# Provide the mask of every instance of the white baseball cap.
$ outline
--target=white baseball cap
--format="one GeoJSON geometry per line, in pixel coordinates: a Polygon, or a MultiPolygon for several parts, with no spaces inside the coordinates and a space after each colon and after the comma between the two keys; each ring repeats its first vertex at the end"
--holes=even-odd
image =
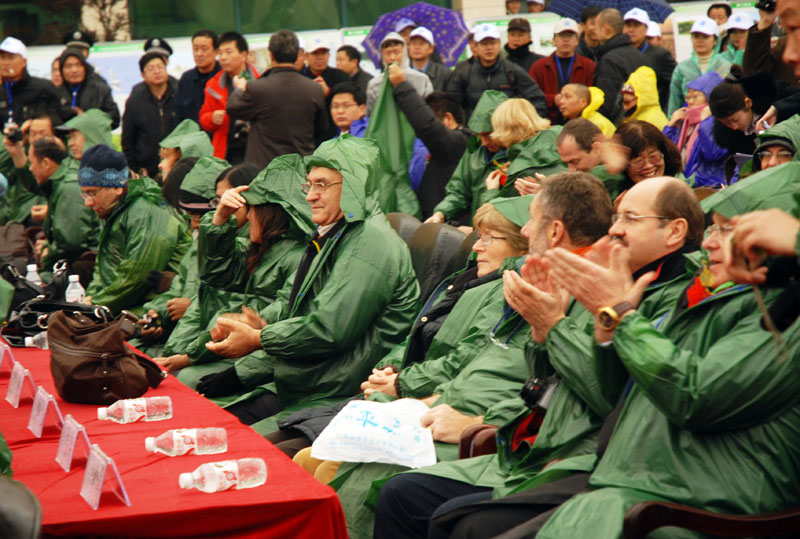
{"type": "Polygon", "coordinates": [[[431,31],[424,27],[421,26],[414,29],[410,34],[409,38],[419,37],[427,41],[430,45],[435,46],[435,42],[434,37],[431,31]]]}
{"type": "Polygon", "coordinates": [[[313,53],[318,50],[330,50],[330,45],[323,38],[319,37],[315,37],[311,40],[309,49],[303,49],[307,52],[313,53]]]}
{"type": "Polygon", "coordinates": [[[639,8],[633,8],[625,13],[623,19],[625,21],[633,20],[646,25],[651,21],[648,14],[646,11],[639,8]]]}
{"type": "Polygon", "coordinates": [[[6,37],[0,44],[0,51],[12,54],[16,54],[20,55],[23,59],[27,59],[27,48],[23,42],[13,37],[6,37]]]}
{"type": "Polygon", "coordinates": [[[480,42],[486,39],[500,39],[500,34],[497,26],[491,24],[484,23],[477,25],[474,29],[474,39],[476,42],[480,42]]]}
{"type": "Polygon", "coordinates": [[[754,22],[750,16],[750,15],[744,12],[739,12],[733,14],[728,20],[725,28],[729,30],[733,29],[744,30],[748,30],[752,26],[754,22]]]}
{"type": "Polygon", "coordinates": [[[532,3],[540,5],[545,5],[545,1],[543,0],[526,0],[527,3],[532,3]]]}
{"type": "Polygon", "coordinates": [[[648,24],[648,28],[647,30],[646,37],[661,37],[662,34],[661,29],[659,24],[654,21],[650,21],[648,24]]]}
{"type": "Polygon", "coordinates": [[[298,48],[303,50],[304,52],[306,49],[305,43],[302,37],[298,35],[297,37],[298,41],[298,48]]]}
{"type": "Polygon", "coordinates": [[[693,24],[691,28],[690,33],[702,33],[708,35],[719,36],[719,28],[717,24],[713,19],[706,17],[702,17],[693,24]]]}
{"type": "Polygon", "coordinates": [[[553,31],[553,35],[557,35],[563,32],[573,32],[578,35],[580,34],[578,24],[574,20],[567,18],[562,18],[555,23],[553,31]]]}

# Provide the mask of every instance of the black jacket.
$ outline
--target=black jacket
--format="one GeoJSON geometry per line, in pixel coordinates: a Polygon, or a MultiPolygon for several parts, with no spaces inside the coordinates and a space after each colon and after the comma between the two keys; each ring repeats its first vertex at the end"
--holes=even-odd
{"type": "Polygon", "coordinates": [[[526,73],[530,73],[531,68],[534,63],[540,59],[544,58],[545,56],[536,53],[529,50],[530,43],[527,45],[511,50],[507,43],[504,47],[507,59],[521,67],[526,73]]]}
{"type": "Polygon", "coordinates": [[[623,34],[617,34],[598,48],[598,57],[594,85],[602,90],[605,95],[605,102],[597,111],[616,124],[621,117],[622,108],[621,103],[621,89],[631,73],[641,66],[649,64],[645,56],[631,44],[630,38],[623,34]]]}
{"type": "Polygon", "coordinates": [[[437,63],[430,59],[427,66],[427,70],[423,72],[429,77],[434,91],[446,91],[448,85],[453,73],[451,69],[440,63],[437,63]]]}
{"type": "Polygon", "coordinates": [[[757,25],[753,25],[748,32],[747,45],[744,51],[742,65],[744,75],[748,76],[761,71],[767,72],[777,80],[781,80],[792,85],[797,85],[797,79],[794,73],[794,68],[791,64],[783,62],[782,58],[786,43],[786,37],[781,37],[775,47],[770,46],[773,26],[760,30],[757,25]]]}
{"type": "Polygon", "coordinates": [[[409,82],[403,82],[394,88],[393,92],[396,103],[403,112],[414,129],[416,135],[425,145],[430,153],[430,160],[425,169],[417,195],[419,199],[423,218],[431,216],[435,206],[444,198],[446,185],[465,151],[469,138],[468,132],[460,128],[455,130],[449,129],[438,119],[409,82]]]}
{"type": "Polygon", "coordinates": [[[366,72],[359,68],[358,72],[353,76],[351,78],[352,82],[353,82],[360,86],[365,93],[369,82],[374,76],[366,72]]]}
{"type": "MultiPolygon", "coordinates": [[[[327,85],[331,89],[341,82],[345,82],[351,80],[349,76],[343,71],[336,68],[328,67],[320,74],[327,85]]],[[[331,119],[330,110],[331,98],[330,93],[325,97],[326,108],[328,121],[327,130],[315,139],[315,145],[319,145],[323,141],[336,137],[338,133],[338,129],[331,119]]],[[[313,80],[317,77],[312,73],[310,68],[306,65],[301,73],[308,78],[313,80]]]]}
{"type": "Polygon", "coordinates": [[[122,133],[121,142],[123,151],[128,161],[129,167],[135,171],[145,168],[150,177],[154,177],[158,171],[159,153],[159,144],[176,126],[178,122],[177,109],[177,80],[171,77],[167,81],[167,90],[160,100],[156,100],[146,83],[139,83],[134,86],[129,97],[126,102],[122,122],[122,133]]]}
{"type": "Polygon", "coordinates": [[[585,41],[583,34],[581,34],[578,45],[575,52],[580,55],[586,57],[597,63],[597,48],[590,47],[585,41]]]}
{"type": "Polygon", "coordinates": [[[30,76],[26,71],[24,75],[18,82],[0,84],[0,126],[4,125],[9,119],[9,109],[13,109],[13,118],[16,123],[21,126],[23,122],[43,112],[50,111],[57,111],[64,120],[68,119],[75,114],[69,107],[62,107],[54,86],[49,80],[30,76]],[[10,88],[11,93],[10,100],[6,88],[10,88]]]}
{"type": "Polygon", "coordinates": [[[199,123],[199,111],[203,104],[205,97],[205,87],[208,80],[217,74],[221,68],[218,62],[215,62],[214,68],[208,73],[200,73],[196,67],[184,72],[179,81],[177,99],[177,111],[179,122],[187,118],[199,123]]]}
{"type": "Polygon", "coordinates": [[[657,78],[657,85],[659,97],[662,110],[666,113],[668,106],[671,78],[674,70],[677,64],[671,53],[662,47],[645,43],[642,51],[648,63],[655,71],[657,78]]]}
{"type": "MultiPolygon", "coordinates": [[[[85,111],[94,108],[101,110],[110,116],[112,122],[111,129],[114,129],[120,125],[120,113],[118,107],[111,94],[111,90],[102,78],[87,69],[87,77],[83,84],[79,86],[75,102],[77,107],[85,111]]],[[[66,82],[55,89],[59,96],[61,105],[66,108],[71,108],[72,104],[72,90],[66,82]]]]}
{"type": "Polygon", "coordinates": [[[468,119],[472,111],[485,90],[492,89],[501,91],[510,97],[523,97],[532,103],[542,118],[547,118],[547,106],[545,97],[541,90],[529,75],[519,66],[504,58],[499,58],[492,66],[483,67],[479,60],[461,62],[455,68],[446,92],[458,99],[468,119]]]}

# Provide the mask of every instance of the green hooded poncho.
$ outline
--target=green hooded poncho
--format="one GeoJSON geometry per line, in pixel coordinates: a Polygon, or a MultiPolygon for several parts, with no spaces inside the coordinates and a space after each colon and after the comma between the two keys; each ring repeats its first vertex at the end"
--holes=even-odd
{"type": "Polygon", "coordinates": [[[754,168],[761,168],[760,158],[757,154],[759,150],[763,149],[762,146],[768,146],[771,140],[778,138],[790,144],[794,153],[794,160],[800,160],[800,154],[797,149],[800,149],[800,114],[797,114],[773,126],[757,136],[756,151],[753,156],[754,168]]]}
{"type": "MultiPolygon", "coordinates": [[[[621,536],[623,514],[638,501],[662,500],[721,513],[746,514],[767,513],[797,506],[800,490],[794,471],[799,456],[800,435],[795,427],[800,419],[800,379],[795,375],[800,333],[797,320],[781,334],[788,360],[782,360],[772,335],[762,328],[762,315],[750,286],[734,285],[688,308],[676,303],[658,331],[637,312],[623,319],[614,332],[613,347],[619,364],[634,381],[605,454],[590,479],[591,492],[574,497],[560,508],[536,537],[593,536],[621,536]]],[[[755,175],[705,200],[705,208],[728,217],[768,207],[797,208],[791,193],[798,187],[797,162],[791,162],[758,174],[774,173],[757,179],[755,175]]],[[[697,537],[691,533],[668,528],[651,533],[648,537],[697,537]]],[[[770,305],[782,289],[767,285],[761,288],[765,303],[770,305]]]]}
{"type": "Polygon", "coordinates": [[[98,144],[104,144],[113,148],[111,133],[111,126],[112,120],[106,113],[98,109],[90,109],[76,116],[56,129],[67,131],[76,130],[82,133],[85,139],[83,152],[98,144]]]}
{"type": "Polygon", "coordinates": [[[477,134],[492,131],[491,117],[498,106],[509,98],[503,93],[496,90],[486,90],[478,102],[468,124],[468,128],[475,134],[471,137],[466,151],[456,168],[446,186],[446,195],[439,204],[435,207],[434,211],[443,213],[446,220],[452,220],[459,219],[464,213],[469,212],[470,218],[481,204],[481,195],[486,191],[485,184],[485,179],[488,174],[497,168],[495,161],[499,164],[506,162],[507,158],[502,150],[493,156],[489,155],[486,148],[482,146],[477,134]]]}
{"type": "Polygon", "coordinates": [[[105,221],[100,238],[93,278],[87,289],[87,295],[92,297],[93,304],[106,305],[116,314],[123,309],[142,311],[141,304],[154,295],[146,278],[150,271],[168,269],[177,273],[179,262],[191,245],[191,238],[186,225],[167,208],[162,198],[159,186],[148,177],[127,182],[127,193],[105,221]]]}
{"type": "Polygon", "coordinates": [[[163,148],[178,148],[181,152],[181,157],[207,157],[213,155],[213,147],[208,136],[200,127],[196,122],[190,119],[185,119],[177,125],[173,131],[158,144],[163,148]]]}

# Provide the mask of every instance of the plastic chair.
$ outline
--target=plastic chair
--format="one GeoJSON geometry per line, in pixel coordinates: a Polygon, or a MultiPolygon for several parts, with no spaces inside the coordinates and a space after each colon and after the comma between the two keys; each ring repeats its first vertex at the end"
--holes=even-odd
{"type": "Polygon", "coordinates": [[[497,426],[486,424],[479,424],[467,427],[462,433],[459,442],[459,459],[469,458],[483,455],[496,453],[497,449],[496,436],[497,426]]]}
{"type": "Polygon", "coordinates": [[[35,539],[40,537],[42,512],[40,504],[35,495],[22,483],[0,474],[0,537],[20,539],[35,539]]]}
{"type": "Polygon", "coordinates": [[[385,215],[392,227],[403,240],[408,243],[412,235],[422,223],[420,220],[410,215],[398,212],[392,212],[385,215]]]}
{"type": "Polygon", "coordinates": [[[421,298],[427,298],[442,280],[464,266],[466,261],[461,248],[466,235],[454,227],[445,224],[433,223],[426,223],[419,226],[408,241],[409,248],[415,273],[419,282],[421,298]]]}

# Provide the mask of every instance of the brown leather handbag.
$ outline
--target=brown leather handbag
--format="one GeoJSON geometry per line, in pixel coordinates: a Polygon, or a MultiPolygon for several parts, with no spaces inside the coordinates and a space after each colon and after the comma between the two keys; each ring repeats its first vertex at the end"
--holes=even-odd
{"type": "Polygon", "coordinates": [[[133,325],[130,319],[122,315],[112,322],[98,323],[78,311],[62,310],[50,315],[47,326],[48,344],[51,356],[50,366],[56,388],[61,397],[67,402],[90,404],[110,404],[120,399],[141,397],[150,387],[156,388],[167,375],[150,359],[137,354],[126,345],[124,339],[129,336],[133,325]]]}

